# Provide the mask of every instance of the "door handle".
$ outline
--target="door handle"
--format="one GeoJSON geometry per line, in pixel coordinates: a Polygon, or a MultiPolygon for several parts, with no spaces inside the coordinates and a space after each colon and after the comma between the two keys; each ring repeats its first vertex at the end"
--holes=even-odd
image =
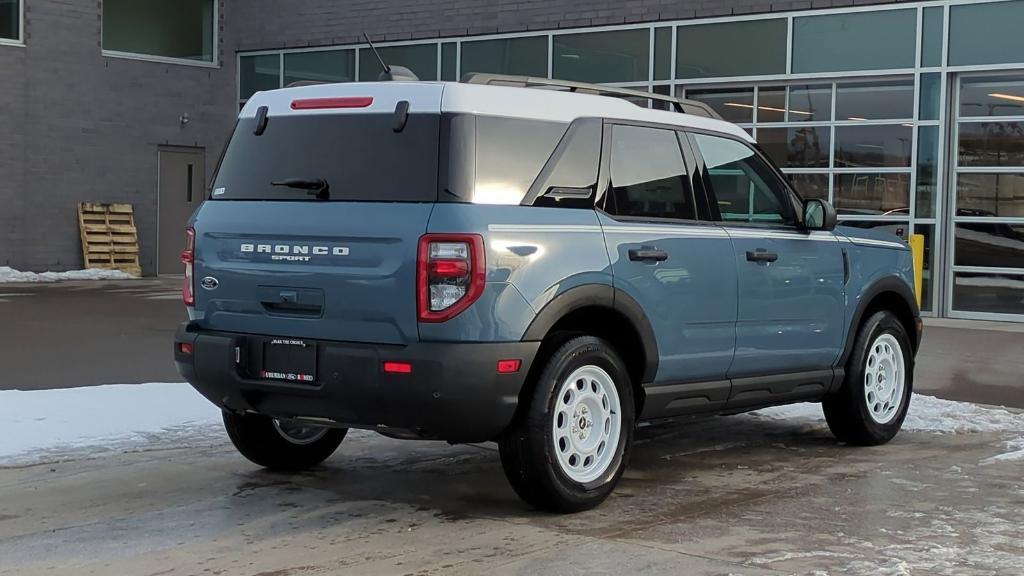
{"type": "Polygon", "coordinates": [[[770,263],[778,260],[778,254],[774,252],[769,252],[762,248],[760,248],[754,251],[746,251],[746,259],[751,262],[761,263],[760,262],[770,263]]]}
{"type": "Polygon", "coordinates": [[[667,252],[663,250],[646,248],[640,249],[630,249],[628,253],[630,261],[648,261],[659,262],[667,260],[668,256],[667,252]]]}

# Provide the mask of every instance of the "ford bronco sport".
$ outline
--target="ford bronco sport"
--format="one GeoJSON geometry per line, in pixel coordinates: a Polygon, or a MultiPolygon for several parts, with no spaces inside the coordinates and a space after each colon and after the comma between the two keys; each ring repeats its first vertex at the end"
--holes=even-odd
{"type": "Polygon", "coordinates": [[[365,428],[388,436],[465,443],[497,441],[506,478],[523,500],[542,509],[567,512],[593,508],[610,494],[627,465],[635,426],[640,422],[700,414],[735,413],[792,402],[820,402],[831,431],[844,443],[862,445],[884,444],[897,433],[907,412],[921,325],[913,291],[911,251],[896,235],[836,226],[836,213],[823,199],[802,200],[744,130],[721,120],[703,104],[630,90],[530,78],[475,75],[459,83],[398,81],[304,86],[257,93],[244,105],[205,202],[188,223],[183,293],[190,319],[177,330],[173,352],[180,372],[199,392],[222,409],[227,432],[239,451],[258,466],[295,471],[318,465],[336,450],[349,428],[365,428]],[[652,99],[670,111],[643,107],[618,96],[652,99]]]}

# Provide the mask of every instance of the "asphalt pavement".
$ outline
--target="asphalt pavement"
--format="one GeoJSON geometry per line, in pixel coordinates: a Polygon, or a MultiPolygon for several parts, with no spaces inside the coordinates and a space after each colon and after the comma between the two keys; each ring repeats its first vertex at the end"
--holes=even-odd
{"type": "Polygon", "coordinates": [[[177,324],[187,319],[181,298],[180,279],[156,278],[120,281],[83,281],[33,284],[0,284],[0,389],[21,389],[28,390],[75,387],[102,384],[183,381],[174,366],[172,354],[173,337],[177,324]]]}
{"type": "MultiPolygon", "coordinates": [[[[187,319],[180,298],[180,278],[163,278],[127,281],[69,282],[50,284],[0,284],[0,389],[46,389],[118,383],[169,382],[181,381],[172,361],[172,342],[176,324],[187,319]]],[[[927,319],[924,341],[917,361],[916,390],[941,398],[1024,408],[1024,324],[927,319]]]]}
{"type": "Polygon", "coordinates": [[[641,431],[624,479],[608,501],[593,511],[565,516],[538,513],[518,500],[504,479],[494,445],[449,447],[441,443],[390,440],[368,432],[354,431],[326,465],[302,474],[277,474],[259,470],[224,444],[108,456],[96,459],[0,470],[0,575],[227,575],[236,576],[403,575],[524,575],[571,574],[727,576],[794,575],[868,576],[891,575],[966,576],[1017,575],[1024,564],[1024,526],[1019,518],[1024,499],[1020,461],[991,460],[1006,451],[1003,436],[982,433],[957,435],[903,432],[889,445],[873,448],[842,447],[819,425],[733,415],[641,431]]]}

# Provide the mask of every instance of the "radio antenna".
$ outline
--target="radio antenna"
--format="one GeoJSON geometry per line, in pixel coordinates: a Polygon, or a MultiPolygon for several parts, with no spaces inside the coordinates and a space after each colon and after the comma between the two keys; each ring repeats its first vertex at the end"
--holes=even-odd
{"type": "Polygon", "coordinates": [[[371,41],[366,33],[364,32],[364,38],[378,60],[385,74],[391,74],[391,68],[383,59],[380,54],[371,41]]]}

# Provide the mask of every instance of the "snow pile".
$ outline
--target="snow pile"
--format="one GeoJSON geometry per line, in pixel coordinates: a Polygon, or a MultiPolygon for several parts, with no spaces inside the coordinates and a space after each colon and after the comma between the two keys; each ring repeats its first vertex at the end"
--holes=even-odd
{"type": "Polygon", "coordinates": [[[46,272],[40,273],[19,271],[7,266],[0,266],[0,283],[30,283],[53,282],[65,280],[119,280],[136,278],[135,276],[119,270],[93,269],[77,270],[62,272],[46,272]]]}
{"type": "MultiPolygon", "coordinates": [[[[0,468],[94,457],[107,454],[154,449],[217,446],[227,442],[219,410],[185,383],[153,383],[136,385],[114,385],[42,391],[0,391],[0,468]]],[[[982,463],[1024,459],[1024,414],[967,403],[942,400],[915,394],[903,428],[907,431],[960,434],[984,432],[1016,432],[1006,443],[1007,452],[990,458],[982,463]]],[[[825,425],[819,404],[805,403],[764,409],[737,418],[780,420],[821,430],[825,425]]]]}
{"type": "MultiPolygon", "coordinates": [[[[990,408],[971,403],[950,401],[915,393],[911,399],[909,412],[902,426],[902,431],[958,434],[986,432],[1024,432],[1024,414],[1015,413],[999,408],[990,408]]],[[[819,404],[803,403],[769,408],[750,413],[756,417],[774,420],[783,420],[802,423],[819,423],[824,426],[824,417],[819,404]]]]}
{"type": "Polygon", "coordinates": [[[136,385],[115,385],[40,391],[0,391],[0,467],[59,461],[136,450],[219,444],[226,440],[219,410],[185,383],[152,383],[136,385]]]}

